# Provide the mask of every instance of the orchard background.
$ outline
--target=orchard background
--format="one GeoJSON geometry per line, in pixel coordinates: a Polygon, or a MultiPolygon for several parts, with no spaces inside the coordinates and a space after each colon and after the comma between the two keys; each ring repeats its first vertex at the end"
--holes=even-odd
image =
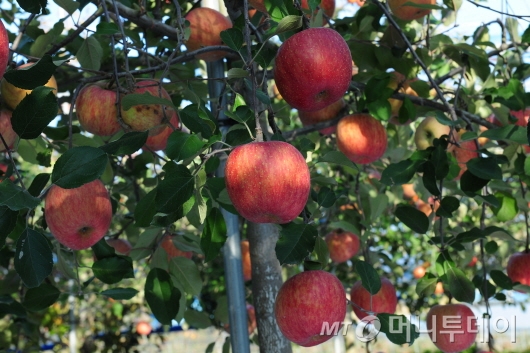
{"type": "MultiPolygon", "coordinates": [[[[418,20],[403,21],[393,17],[384,1],[337,1],[332,17],[319,10],[319,1],[264,1],[268,14],[245,11],[260,4],[233,0],[209,3],[177,1],[2,1],[1,18],[7,30],[10,50],[4,81],[34,91],[18,105],[8,108],[12,93],[2,88],[2,109],[12,114],[11,125],[19,138],[10,146],[5,125],[1,123],[0,170],[0,351],[32,352],[47,344],[55,351],[161,351],[165,349],[212,352],[213,348],[237,352],[253,351],[272,352],[306,351],[436,351],[426,335],[379,335],[375,343],[361,343],[353,333],[358,321],[349,304],[346,320],[353,323],[352,331],[311,349],[291,346],[277,329],[272,310],[280,282],[306,269],[323,269],[339,277],[348,296],[352,285],[361,278],[366,288],[377,286],[382,275],[395,286],[399,300],[396,314],[424,319],[430,307],[451,301],[471,304],[477,315],[502,316],[511,308],[523,328],[529,287],[515,283],[505,274],[510,255],[528,250],[530,159],[526,156],[529,142],[526,130],[530,97],[526,92],[529,63],[526,54],[530,39],[530,7],[521,0],[490,1],[438,0],[435,5],[416,5],[433,13],[418,20]],[[233,147],[254,141],[258,125],[266,140],[285,140],[301,152],[311,172],[311,192],[301,216],[285,225],[254,224],[239,217],[226,191],[223,174],[226,155],[233,147]],[[274,87],[274,58],[281,43],[298,31],[325,25],[344,37],[354,62],[353,73],[342,107],[321,122],[304,125],[274,87]],[[71,190],[100,178],[109,192],[113,219],[104,239],[88,249],[74,251],[60,244],[52,235],[44,217],[44,201],[52,183],[71,190]],[[119,131],[110,136],[95,136],[79,122],[75,101],[84,85],[100,81],[120,93],[119,104],[128,108],[161,103],[177,110],[179,121],[166,129],[168,145],[159,151],[145,146],[148,132],[134,131],[119,114],[119,131]],[[365,111],[383,123],[387,135],[385,155],[373,163],[355,164],[338,150],[335,132],[323,135],[318,130],[335,126],[343,116],[365,111]],[[225,46],[185,47],[192,32],[184,17],[191,9],[203,6],[221,9],[234,25],[221,35],[225,46]],[[338,229],[358,235],[360,252],[341,264],[331,261],[325,235],[338,229]],[[430,116],[451,131],[427,150],[419,150],[415,141],[419,123],[430,116]],[[170,97],[153,97],[131,94],[136,79],[157,79],[170,97]],[[469,31],[461,30],[472,14],[460,11],[463,2],[467,8],[489,11],[499,18],[469,31]],[[126,239],[133,248],[113,249],[111,239],[126,239]],[[255,317],[247,334],[247,303],[254,306],[255,317]],[[58,84],[55,91],[43,86],[53,74],[58,84]],[[38,62],[30,70],[12,70],[25,62],[38,62]],[[224,58],[206,63],[209,52],[224,58]],[[251,246],[240,248],[239,241],[247,239],[251,246]],[[192,337],[201,337],[199,345],[191,346],[192,337]],[[400,72],[405,78],[396,80],[391,71],[400,72]],[[171,327],[185,332],[163,333],[171,327]],[[225,325],[237,328],[228,336],[225,325]],[[253,270],[248,274],[248,257],[253,270]]],[[[500,336],[468,349],[505,352],[527,349],[529,337],[520,328],[517,346],[500,336]]],[[[94,205],[89,202],[67,212],[63,217],[88,215],[94,205]]],[[[95,95],[88,106],[104,105],[95,95]]],[[[526,262],[526,280],[530,275],[530,262],[526,262]]]]}

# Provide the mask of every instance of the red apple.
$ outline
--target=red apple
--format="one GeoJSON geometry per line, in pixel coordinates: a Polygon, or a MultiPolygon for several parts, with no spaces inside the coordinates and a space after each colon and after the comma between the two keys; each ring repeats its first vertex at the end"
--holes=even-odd
{"type": "Polygon", "coordinates": [[[257,10],[265,14],[268,14],[268,12],[265,6],[264,0],[249,0],[248,3],[257,10]]]}
{"type": "Polygon", "coordinates": [[[274,71],[274,78],[279,91],[286,102],[294,108],[304,111],[314,111],[319,110],[335,102],[343,97],[349,86],[352,75],[352,62],[351,53],[347,44],[340,34],[333,29],[319,27],[321,28],[311,28],[295,34],[286,40],[280,47],[276,55],[274,71]]]}
{"type": "MultiPolygon", "coordinates": [[[[11,109],[15,109],[18,105],[27,95],[31,93],[31,90],[26,90],[15,86],[10,83],[3,78],[0,84],[0,89],[2,97],[7,106],[11,109]]],[[[56,80],[54,76],[51,76],[50,80],[44,85],[48,87],[54,88],[53,92],[56,96],[58,87],[56,80]]],[[[26,63],[16,68],[17,70],[22,69],[26,69],[34,65],[36,63],[26,63]]]]}
{"type": "Polygon", "coordinates": [[[352,161],[359,164],[369,164],[381,158],[386,151],[387,143],[387,136],[386,131],[380,121],[368,114],[362,113],[358,113],[341,118],[337,126],[337,143],[338,149],[342,152],[352,161]]]}
{"type": "Polygon", "coordinates": [[[341,229],[337,229],[330,232],[324,237],[328,247],[331,260],[337,263],[341,263],[345,262],[357,254],[359,250],[360,246],[360,241],[358,236],[353,233],[345,231],[341,229]]]}
{"type": "Polygon", "coordinates": [[[152,331],[152,329],[151,324],[145,321],[139,321],[136,325],[136,332],[140,335],[149,335],[152,331]]]}
{"type": "Polygon", "coordinates": [[[438,349],[445,353],[454,353],[461,352],[472,346],[474,342],[478,331],[477,326],[476,318],[472,310],[467,306],[463,304],[448,304],[444,305],[435,305],[429,311],[426,318],[426,323],[430,338],[438,349]]]}
{"type": "Polygon", "coordinates": [[[530,252],[519,252],[510,256],[507,266],[507,274],[510,279],[514,282],[518,282],[526,286],[530,286],[530,252]]]}
{"type": "Polygon", "coordinates": [[[414,204],[419,200],[419,196],[417,194],[414,189],[414,185],[412,184],[402,184],[403,195],[404,199],[409,200],[409,203],[414,204]]]}
{"type": "Polygon", "coordinates": [[[405,21],[410,21],[415,19],[419,19],[431,13],[431,9],[425,9],[405,4],[409,2],[422,5],[426,4],[431,5],[436,5],[436,0],[388,0],[387,3],[390,9],[395,17],[405,21]]]}
{"type": "MultiPolygon", "coordinates": [[[[257,327],[257,323],[256,318],[255,309],[253,305],[247,303],[246,305],[247,313],[247,324],[248,334],[250,335],[254,332],[257,327]]],[[[230,326],[227,322],[224,326],[225,331],[230,334],[230,326]]]]}
{"type": "Polygon", "coordinates": [[[298,216],[304,208],[307,201],[310,189],[310,173],[304,158],[296,148],[285,142],[279,141],[252,142],[236,147],[230,154],[226,162],[225,173],[225,179],[227,191],[232,204],[241,215],[248,220],[255,223],[274,223],[281,224],[290,222],[298,216]]]}
{"type": "Polygon", "coordinates": [[[362,285],[362,282],[359,280],[352,286],[350,294],[350,300],[352,303],[352,309],[360,320],[369,315],[369,312],[377,314],[382,313],[387,313],[392,314],[395,312],[397,305],[397,297],[395,288],[387,278],[381,276],[381,289],[375,295],[371,295],[362,285]]]}
{"type": "Polygon", "coordinates": [[[4,25],[2,21],[0,19],[0,79],[2,78],[7,66],[9,57],[9,40],[7,32],[4,25]]]}
{"type": "Polygon", "coordinates": [[[108,82],[102,81],[89,84],[83,87],[79,93],[76,100],[76,114],[80,124],[85,130],[93,134],[101,136],[111,136],[121,130],[121,126],[117,119],[117,111],[116,107],[117,101],[117,94],[115,89],[107,89],[108,82]]]}
{"type": "Polygon", "coordinates": [[[241,257],[242,263],[243,277],[244,281],[250,281],[252,278],[251,257],[250,259],[249,243],[248,240],[244,240],[240,242],[241,248],[241,257]]]}
{"type": "MultiPolygon", "coordinates": [[[[346,103],[343,98],[342,98],[328,106],[316,111],[307,112],[303,111],[299,111],[298,114],[301,121],[304,126],[307,126],[331,120],[335,118],[341,111],[346,105],[346,103]]],[[[336,125],[325,128],[318,131],[324,135],[330,135],[336,131],[336,125]]]]}
{"type": "Polygon", "coordinates": [[[110,198],[106,188],[100,180],[97,179],[77,188],[67,189],[54,185],[49,189],[45,199],[45,220],[52,234],[58,242],[74,250],[79,250],[89,248],[100,240],[107,232],[111,223],[112,217],[112,208],[110,198]]]}
{"type": "MultiPolygon", "coordinates": [[[[0,112],[0,133],[5,141],[7,145],[10,149],[13,148],[18,136],[12,127],[11,121],[12,113],[9,109],[2,109],[0,112]]],[[[0,152],[7,151],[4,144],[0,139],[0,152]]]]}
{"type": "Polygon", "coordinates": [[[459,143],[460,146],[454,146],[451,152],[455,157],[457,161],[460,168],[459,175],[454,180],[459,180],[463,174],[467,169],[467,162],[472,159],[479,157],[477,150],[477,146],[474,140],[468,140],[459,143]]]}
{"type": "Polygon", "coordinates": [[[146,142],[144,146],[148,148],[153,151],[157,151],[164,150],[167,145],[167,141],[172,132],[179,127],[179,118],[178,113],[174,111],[168,125],[165,126],[160,132],[155,135],[148,137],[146,142]]]}
{"type": "Polygon", "coordinates": [[[300,273],[288,279],[282,286],[277,294],[274,311],[275,317],[280,330],[287,339],[301,346],[308,347],[317,345],[330,339],[333,335],[321,334],[326,323],[330,327],[337,322],[342,324],[345,318],[347,304],[345,292],[342,283],[333,274],[320,270],[313,270],[300,273]]]}
{"type": "Polygon", "coordinates": [[[475,256],[473,256],[473,257],[467,265],[469,267],[473,267],[477,264],[478,260],[479,259],[475,256]]]}
{"type": "MultiPolygon", "coordinates": [[[[220,35],[221,32],[232,27],[231,21],[218,11],[207,7],[200,7],[191,10],[186,14],[185,18],[190,24],[190,36],[185,44],[189,51],[193,51],[208,46],[223,45],[220,35]]],[[[227,52],[223,51],[214,51],[197,55],[196,58],[208,61],[215,61],[225,57],[227,52]]]]}
{"type": "Polygon", "coordinates": [[[128,240],[120,238],[111,238],[106,240],[107,244],[114,248],[117,253],[119,254],[128,256],[129,255],[131,250],[132,250],[132,246],[131,244],[128,240]]]}
{"type": "Polygon", "coordinates": [[[437,282],[434,293],[436,295],[443,294],[444,292],[443,283],[441,282],[437,282]]]}
{"type": "Polygon", "coordinates": [[[168,233],[167,232],[164,236],[163,240],[161,241],[160,246],[165,250],[167,254],[168,262],[171,261],[172,258],[180,256],[185,257],[189,259],[191,259],[193,255],[193,252],[189,251],[183,251],[176,247],[172,239],[172,236],[168,233]]]}

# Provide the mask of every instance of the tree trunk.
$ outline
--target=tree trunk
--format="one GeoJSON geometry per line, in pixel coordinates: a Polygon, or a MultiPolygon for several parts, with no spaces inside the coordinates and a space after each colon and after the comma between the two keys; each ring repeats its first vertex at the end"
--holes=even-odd
{"type": "Polygon", "coordinates": [[[275,253],[275,248],[279,235],[279,230],[277,226],[272,224],[257,224],[249,222],[247,238],[248,236],[252,270],[252,290],[257,322],[260,353],[291,353],[292,351],[290,343],[282,334],[276,322],[274,314],[274,305],[277,293],[282,284],[281,267],[275,253]]]}

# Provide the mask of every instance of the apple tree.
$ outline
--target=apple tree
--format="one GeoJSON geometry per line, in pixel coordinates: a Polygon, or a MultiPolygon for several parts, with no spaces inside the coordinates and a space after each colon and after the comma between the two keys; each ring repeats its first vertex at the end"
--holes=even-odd
{"type": "MultiPolygon", "coordinates": [[[[256,343],[262,352],[291,352],[291,341],[309,347],[331,339],[337,314],[356,327],[371,323],[395,345],[412,345],[421,334],[408,313],[440,324],[428,334],[442,352],[468,350],[478,339],[468,326],[458,343],[434,338],[447,315],[471,318],[470,306],[488,318],[495,314],[490,303],[520,304],[514,291],[530,293],[530,237],[528,185],[530,175],[527,78],[530,29],[516,2],[505,0],[505,12],[486,1],[436,0],[306,0],[144,1],[4,0],[1,5],[0,48],[1,93],[0,140],[0,350],[32,351],[48,342],[90,352],[132,348],[154,329],[162,332],[176,326],[231,332],[222,347],[240,353],[256,343]],[[463,35],[458,29],[469,6],[500,17],[463,35]],[[395,333],[395,323],[410,330],[395,333]]],[[[370,349],[373,341],[340,335],[343,346],[370,349]]],[[[493,339],[477,347],[495,349],[493,339]]],[[[213,351],[214,341],[203,350],[213,351]]]]}

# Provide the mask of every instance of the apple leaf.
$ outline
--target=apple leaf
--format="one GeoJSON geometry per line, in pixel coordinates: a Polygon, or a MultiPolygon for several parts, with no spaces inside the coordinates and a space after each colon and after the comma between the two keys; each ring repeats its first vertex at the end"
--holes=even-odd
{"type": "Polygon", "coordinates": [[[416,293],[420,296],[428,296],[433,294],[436,288],[436,285],[438,281],[437,277],[430,273],[426,273],[418,282],[416,286],[416,293]]]}
{"type": "Polygon", "coordinates": [[[422,180],[425,187],[432,195],[437,196],[441,194],[437,184],[436,175],[436,167],[432,161],[427,161],[422,165],[423,173],[422,180]]]}
{"type": "Polygon", "coordinates": [[[132,261],[131,257],[116,255],[117,256],[107,257],[98,260],[93,264],[92,269],[96,278],[97,278],[104,283],[108,284],[112,284],[120,282],[123,278],[134,278],[134,273],[132,261]]]}
{"type": "Polygon", "coordinates": [[[318,236],[318,232],[314,225],[308,224],[300,224],[292,222],[282,226],[280,233],[280,237],[275,248],[276,255],[281,265],[286,264],[297,264],[302,262],[313,250],[315,246],[316,238],[318,236]]]}
{"type": "Polygon", "coordinates": [[[480,178],[485,179],[502,179],[502,170],[494,158],[486,158],[478,157],[470,160],[466,163],[468,169],[471,173],[480,178]]]}
{"type": "Polygon", "coordinates": [[[195,187],[194,177],[186,167],[182,165],[178,165],[174,163],[168,162],[164,167],[166,174],[163,180],[159,184],[156,189],[155,203],[157,211],[168,214],[177,211],[187,201],[192,197],[195,187]]]}
{"type": "Polygon", "coordinates": [[[38,197],[42,191],[43,191],[47,184],[50,178],[50,174],[46,173],[39,173],[41,174],[36,175],[32,182],[28,188],[28,193],[33,196],[38,197]]]}
{"type": "Polygon", "coordinates": [[[358,169],[356,165],[350,160],[341,152],[339,151],[331,151],[320,157],[319,162],[325,162],[340,165],[354,169],[358,169]]]}
{"type": "Polygon", "coordinates": [[[403,4],[403,5],[400,6],[407,6],[424,9],[441,10],[445,9],[442,6],[430,4],[423,4],[415,2],[410,1],[408,1],[403,4]]]}
{"type": "Polygon", "coordinates": [[[213,136],[216,129],[216,123],[210,118],[208,114],[204,112],[204,108],[199,107],[197,104],[193,104],[187,106],[183,109],[179,111],[179,116],[183,124],[192,132],[198,134],[200,133],[203,138],[208,139],[213,136]]]}
{"type": "Polygon", "coordinates": [[[40,286],[33,288],[28,289],[24,297],[22,304],[27,310],[32,311],[39,311],[49,307],[56,302],[59,297],[61,293],[57,288],[50,284],[42,283],[40,286]]]}
{"type": "Polygon", "coordinates": [[[489,281],[484,281],[483,277],[480,275],[475,275],[472,281],[474,285],[479,291],[483,297],[488,298],[493,297],[496,291],[496,287],[488,280],[489,281]]]}
{"type": "Polygon", "coordinates": [[[449,287],[449,290],[452,296],[457,300],[462,302],[473,303],[475,296],[475,287],[471,281],[467,278],[463,271],[456,267],[451,266],[449,262],[445,262],[444,267],[445,273],[449,287]]]}
{"type": "Polygon", "coordinates": [[[25,287],[32,288],[38,287],[52,271],[53,267],[53,256],[51,247],[47,238],[41,233],[27,227],[17,240],[14,261],[15,269],[24,283],[25,287]]]}
{"type": "Polygon", "coordinates": [[[101,45],[94,35],[88,37],[83,41],[76,54],[76,57],[80,63],[81,67],[92,70],[99,70],[103,56],[103,49],[101,45]]]}
{"type": "Polygon", "coordinates": [[[389,186],[394,185],[400,185],[408,183],[414,176],[417,170],[424,162],[423,160],[417,160],[407,159],[397,163],[393,163],[389,165],[383,170],[381,178],[382,183],[389,186]]]}
{"type": "Polygon", "coordinates": [[[381,313],[376,315],[380,322],[380,326],[379,330],[384,333],[391,342],[397,345],[402,345],[407,344],[412,345],[415,340],[421,335],[416,325],[412,324],[404,315],[398,315],[385,313],[381,313]]]}
{"type": "Polygon", "coordinates": [[[27,315],[26,311],[22,305],[17,301],[13,300],[9,297],[9,299],[5,299],[1,302],[0,303],[0,317],[3,317],[8,314],[16,316],[20,318],[25,318],[27,315]]]}
{"type": "Polygon", "coordinates": [[[173,281],[179,283],[187,294],[190,294],[195,296],[199,296],[201,292],[202,288],[202,281],[201,276],[196,264],[190,259],[180,256],[172,258],[169,265],[169,272],[171,277],[173,281]]]}
{"type": "Polygon", "coordinates": [[[25,11],[33,14],[37,14],[41,13],[42,12],[40,11],[45,9],[47,5],[47,0],[17,0],[17,1],[21,8],[25,11]]]}
{"type": "Polygon", "coordinates": [[[214,207],[206,218],[201,238],[200,245],[205,257],[204,261],[208,262],[218,256],[221,249],[225,243],[227,238],[227,227],[222,213],[219,209],[214,207]]]}
{"type": "Polygon", "coordinates": [[[511,220],[518,214],[519,210],[516,199],[511,195],[505,192],[498,192],[494,194],[496,198],[500,203],[500,207],[491,207],[498,221],[505,222],[511,220]]]}
{"type": "Polygon", "coordinates": [[[146,279],[144,288],[145,294],[145,298],[153,314],[158,321],[164,325],[170,325],[172,320],[175,318],[179,310],[179,303],[181,296],[181,292],[172,285],[171,278],[168,272],[159,268],[153,268],[149,273],[146,279]]]}
{"type": "Polygon", "coordinates": [[[114,257],[116,254],[114,247],[110,246],[105,239],[106,238],[102,238],[95,244],[91,247],[93,252],[96,259],[100,260],[104,258],[110,257],[114,257]]]}
{"type": "Polygon", "coordinates": [[[327,244],[323,238],[317,235],[315,243],[314,252],[316,255],[319,262],[324,266],[328,264],[330,256],[329,251],[327,244]]]}
{"type": "Polygon", "coordinates": [[[236,28],[231,28],[221,31],[220,36],[224,44],[225,44],[232,49],[236,51],[238,51],[243,47],[244,43],[244,38],[243,34],[241,30],[236,28]]]}
{"type": "Polygon", "coordinates": [[[479,137],[484,137],[493,140],[502,140],[514,142],[521,144],[528,144],[528,141],[526,132],[526,128],[519,126],[510,124],[499,128],[489,129],[481,133],[479,137]]]}
{"type": "Polygon", "coordinates": [[[100,293],[100,294],[111,298],[117,300],[128,300],[134,297],[138,292],[139,291],[133,288],[110,288],[112,289],[105,290],[101,292],[100,293]]]}
{"type": "Polygon", "coordinates": [[[107,154],[101,149],[88,146],[74,147],[62,154],[55,163],[52,173],[52,183],[64,188],[76,188],[99,178],[106,169],[108,160],[107,154]]]}
{"type": "MultiPolygon", "coordinates": [[[[44,86],[49,80],[55,72],[58,65],[55,63],[50,55],[44,55],[38,62],[28,67],[27,67],[6,71],[3,77],[6,81],[19,88],[27,90],[32,90],[40,86],[44,86]]],[[[56,109],[55,113],[57,113],[56,109]]]]}
{"type": "Polygon", "coordinates": [[[317,197],[317,201],[318,205],[324,208],[327,208],[332,207],[336,200],[336,196],[334,192],[330,188],[326,187],[322,187],[319,191],[317,197]]]}
{"type": "Polygon", "coordinates": [[[351,232],[355,234],[360,234],[358,227],[351,223],[343,220],[339,221],[336,221],[329,224],[329,228],[335,229],[339,228],[349,232],[351,232]]]}
{"type": "Polygon", "coordinates": [[[204,329],[212,326],[212,323],[210,319],[208,314],[204,312],[200,312],[196,310],[192,309],[189,309],[185,311],[184,316],[185,321],[192,327],[196,328],[197,329],[204,329]]]}
{"type": "Polygon", "coordinates": [[[156,213],[155,198],[156,200],[157,189],[153,189],[144,196],[136,205],[134,212],[135,225],[139,227],[148,227],[151,223],[156,213]]]}
{"type": "Polygon", "coordinates": [[[190,134],[177,130],[168,137],[167,146],[165,151],[168,157],[176,161],[176,162],[187,159],[194,156],[198,155],[204,146],[204,142],[195,134],[190,134]]]}
{"type": "Polygon", "coordinates": [[[57,116],[58,106],[57,99],[52,88],[44,86],[40,86],[36,88],[19,103],[12,114],[11,122],[14,131],[23,139],[34,139],[38,137],[52,120],[57,116]]]}
{"type": "Polygon", "coordinates": [[[445,217],[452,217],[452,213],[459,209],[459,205],[460,207],[460,202],[456,197],[452,196],[447,196],[441,199],[440,205],[436,212],[437,217],[438,216],[445,217]]]}
{"type": "Polygon", "coordinates": [[[100,147],[98,147],[108,154],[117,155],[124,155],[131,154],[141,149],[147,140],[148,136],[148,131],[139,132],[133,131],[125,134],[118,139],[100,147]]]}
{"type": "Polygon", "coordinates": [[[381,280],[377,272],[372,265],[367,262],[360,260],[358,260],[355,265],[356,272],[358,273],[361,279],[362,285],[370,294],[375,295],[380,291],[381,287],[381,280]]]}
{"type": "Polygon", "coordinates": [[[473,197],[477,191],[479,191],[485,186],[489,183],[490,179],[484,179],[474,175],[467,169],[462,175],[460,181],[460,187],[463,192],[468,196],[473,197]]]}
{"type": "Polygon", "coordinates": [[[485,249],[488,254],[494,254],[499,248],[499,246],[496,241],[492,240],[490,241],[488,241],[485,245],[485,249]]]}
{"type": "Polygon", "coordinates": [[[422,212],[411,206],[401,204],[396,207],[395,216],[403,223],[414,231],[420,234],[424,234],[428,231],[429,227],[429,218],[422,212]]]}
{"type": "Polygon", "coordinates": [[[496,285],[504,289],[510,290],[513,289],[513,283],[511,279],[505,274],[502,271],[498,270],[493,270],[490,272],[490,276],[496,285]]]}
{"type": "Polygon", "coordinates": [[[14,229],[17,223],[17,219],[18,211],[11,210],[8,206],[0,206],[0,249],[4,248],[6,238],[14,229]]]}
{"type": "Polygon", "coordinates": [[[18,211],[22,209],[32,209],[38,206],[40,202],[41,202],[39,198],[33,196],[26,190],[16,185],[9,179],[4,179],[0,184],[0,206],[4,206],[8,207],[11,211],[18,211]]]}

